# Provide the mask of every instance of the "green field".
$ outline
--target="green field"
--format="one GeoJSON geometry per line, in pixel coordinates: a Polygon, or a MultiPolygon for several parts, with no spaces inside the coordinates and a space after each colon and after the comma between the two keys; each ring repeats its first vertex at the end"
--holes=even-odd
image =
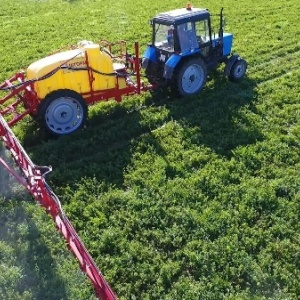
{"type": "MultiPolygon", "coordinates": [[[[55,139],[47,136],[30,117],[26,118],[12,128],[33,161],[39,165],[52,165],[53,171],[47,180],[61,201],[63,208],[107,280],[121,300],[143,300],[296,299],[300,298],[300,88],[300,45],[299,0],[275,0],[271,1],[251,0],[193,1],[196,7],[204,5],[214,14],[224,7],[227,31],[234,34],[234,51],[246,59],[249,65],[246,77],[238,84],[232,83],[222,76],[222,66],[210,77],[203,91],[197,96],[179,99],[163,92],[129,97],[120,103],[112,101],[100,103],[89,108],[88,125],[82,131],[55,139]]],[[[139,40],[143,52],[152,35],[148,22],[156,13],[185,6],[185,1],[165,1],[53,0],[1,0],[0,20],[2,25],[1,40],[0,81],[57,49],[84,39],[96,41],[103,39],[114,41],[125,39],[130,46],[139,40]]],[[[91,284],[82,272],[50,218],[1,168],[0,184],[2,191],[0,215],[0,299],[12,300],[47,299],[94,299],[94,292],[91,284]]]]}

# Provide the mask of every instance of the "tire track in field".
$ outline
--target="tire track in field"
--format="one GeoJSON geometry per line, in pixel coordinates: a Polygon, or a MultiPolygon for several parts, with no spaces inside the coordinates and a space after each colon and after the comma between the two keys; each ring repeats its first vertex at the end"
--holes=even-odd
{"type": "Polygon", "coordinates": [[[289,71],[282,74],[280,74],[276,75],[271,78],[267,79],[263,81],[258,82],[258,85],[261,86],[266,85],[270,83],[273,83],[274,81],[282,79],[289,76],[294,75],[298,73],[300,74],[300,70],[299,67],[295,66],[294,68],[290,69],[289,70],[289,71]]]}
{"type": "Polygon", "coordinates": [[[298,50],[296,47],[294,52],[287,52],[283,55],[274,57],[270,57],[270,59],[259,64],[253,65],[254,66],[249,65],[249,70],[256,79],[257,83],[259,84],[263,82],[270,82],[276,79],[292,73],[295,71],[299,70],[300,60],[300,46],[298,50]]]}
{"type": "Polygon", "coordinates": [[[259,72],[260,71],[265,71],[266,68],[276,65],[281,64],[279,65],[287,64],[286,66],[291,64],[295,64],[295,63],[300,61],[300,48],[299,46],[299,50],[296,51],[291,53],[286,53],[283,55],[277,56],[273,57],[275,56],[270,57],[270,59],[258,64],[255,64],[251,66],[251,69],[259,72]]]}
{"type": "Polygon", "coordinates": [[[271,61],[276,60],[280,58],[286,57],[288,55],[292,55],[300,52],[300,44],[290,43],[292,44],[285,44],[284,48],[280,45],[279,44],[277,49],[272,49],[272,51],[268,50],[264,50],[259,53],[255,54],[259,56],[258,60],[252,64],[251,63],[249,64],[255,67],[263,66],[271,61]]]}

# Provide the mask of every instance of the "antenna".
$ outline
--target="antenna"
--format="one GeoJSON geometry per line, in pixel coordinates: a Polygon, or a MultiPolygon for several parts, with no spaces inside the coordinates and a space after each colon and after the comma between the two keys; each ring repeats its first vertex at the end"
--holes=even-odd
{"type": "Polygon", "coordinates": [[[220,16],[220,22],[219,33],[219,37],[222,43],[223,41],[223,8],[224,10],[223,6],[221,9],[220,16]]]}

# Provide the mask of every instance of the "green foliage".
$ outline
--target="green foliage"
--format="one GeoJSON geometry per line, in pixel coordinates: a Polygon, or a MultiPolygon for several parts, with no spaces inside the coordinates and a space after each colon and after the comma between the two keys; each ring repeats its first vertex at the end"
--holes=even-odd
{"type": "MultiPolygon", "coordinates": [[[[300,295],[299,177],[300,157],[299,151],[300,135],[299,40],[299,4],[297,0],[264,2],[223,0],[219,2],[209,0],[204,4],[215,14],[224,6],[227,20],[227,30],[235,35],[234,50],[246,59],[249,64],[247,76],[240,84],[229,83],[222,75],[222,66],[211,75],[204,90],[197,96],[179,99],[165,91],[129,97],[118,103],[111,101],[90,106],[88,127],[73,135],[53,139],[46,136],[29,117],[13,128],[34,162],[40,165],[52,165],[53,171],[47,180],[58,195],[67,214],[97,264],[120,299],[166,300],[177,299],[194,299],[263,300],[298,299],[300,295]]],[[[138,39],[142,52],[151,36],[148,20],[158,12],[180,7],[186,4],[178,0],[171,2],[84,0],[22,0],[2,0],[0,19],[2,23],[1,81],[30,63],[67,44],[73,44],[83,39],[127,40],[130,46],[138,39]]],[[[0,182],[2,193],[0,219],[0,299],[94,299],[92,286],[79,269],[76,261],[67,250],[64,241],[56,231],[50,218],[1,170],[0,182]]],[[[216,32],[218,24],[216,18],[213,23],[216,32]]]]}

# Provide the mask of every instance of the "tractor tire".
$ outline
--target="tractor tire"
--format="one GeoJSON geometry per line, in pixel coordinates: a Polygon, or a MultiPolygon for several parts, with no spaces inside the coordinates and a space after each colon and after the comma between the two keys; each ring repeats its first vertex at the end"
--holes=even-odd
{"type": "Polygon", "coordinates": [[[244,76],[246,72],[247,66],[247,64],[245,60],[243,59],[239,59],[235,61],[230,70],[230,73],[228,77],[230,81],[237,82],[241,80],[244,76]]]}
{"type": "Polygon", "coordinates": [[[41,103],[38,110],[38,118],[40,123],[42,127],[46,128],[52,135],[57,136],[70,134],[74,132],[83,127],[86,121],[87,117],[87,105],[82,96],[74,91],[68,90],[59,90],[48,95],[41,103]]]}
{"type": "Polygon", "coordinates": [[[199,93],[203,88],[206,82],[207,76],[207,68],[205,64],[201,58],[196,58],[189,60],[182,65],[181,66],[178,71],[175,78],[176,82],[176,86],[179,93],[183,96],[190,96],[199,93]]]}

